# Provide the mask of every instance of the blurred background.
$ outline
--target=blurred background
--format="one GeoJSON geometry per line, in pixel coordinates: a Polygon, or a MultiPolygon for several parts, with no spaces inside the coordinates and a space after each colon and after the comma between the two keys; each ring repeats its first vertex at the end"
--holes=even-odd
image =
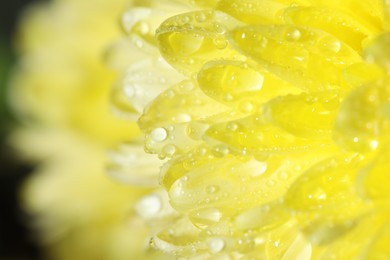
{"type": "Polygon", "coordinates": [[[3,2],[0,11],[0,115],[0,199],[1,203],[0,218],[0,259],[21,260],[40,259],[40,255],[39,250],[34,240],[24,224],[27,217],[23,213],[20,208],[18,201],[18,190],[21,183],[26,178],[33,168],[33,165],[26,165],[20,162],[15,154],[6,142],[7,134],[11,131],[15,121],[6,104],[6,91],[7,81],[13,65],[16,60],[16,54],[12,47],[18,19],[23,8],[32,2],[32,0],[15,0],[3,2]]]}

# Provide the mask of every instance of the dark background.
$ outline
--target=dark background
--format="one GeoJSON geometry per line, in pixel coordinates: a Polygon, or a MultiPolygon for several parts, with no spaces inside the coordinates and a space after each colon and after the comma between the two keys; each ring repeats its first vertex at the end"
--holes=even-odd
{"type": "Polygon", "coordinates": [[[5,93],[6,89],[6,82],[13,64],[14,64],[17,56],[12,47],[12,43],[21,10],[34,0],[13,0],[11,1],[3,1],[0,10],[0,208],[0,260],[30,260],[41,259],[40,254],[40,250],[30,234],[24,223],[27,218],[23,213],[19,206],[17,192],[22,181],[26,178],[33,168],[32,165],[27,165],[19,160],[11,148],[6,145],[6,141],[7,135],[15,124],[15,120],[6,105],[5,93]]]}

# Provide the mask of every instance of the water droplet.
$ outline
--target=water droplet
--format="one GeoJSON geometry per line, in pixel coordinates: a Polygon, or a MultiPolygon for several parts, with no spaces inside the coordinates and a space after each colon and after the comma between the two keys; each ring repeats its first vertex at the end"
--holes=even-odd
{"type": "Polygon", "coordinates": [[[144,44],[144,42],[142,40],[138,39],[135,41],[135,45],[139,48],[142,48],[144,44]]]}
{"type": "Polygon", "coordinates": [[[160,199],[157,195],[153,194],[142,198],[136,205],[135,208],[137,213],[141,216],[145,218],[150,218],[156,215],[161,209],[162,203],[160,199]]]}
{"type": "Polygon", "coordinates": [[[268,179],[267,184],[269,187],[274,187],[276,184],[277,183],[273,180],[269,180],[268,179]]]}
{"type": "Polygon", "coordinates": [[[163,151],[166,155],[170,155],[170,156],[174,155],[176,151],[176,147],[174,145],[170,144],[165,146],[164,145],[163,151]]]}
{"type": "Polygon", "coordinates": [[[286,39],[290,41],[298,41],[301,37],[301,33],[299,29],[295,28],[293,28],[289,29],[286,33],[286,39]]]}
{"type": "Polygon", "coordinates": [[[190,213],[189,216],[192,222],[198,227],[202,229],[206,228],[211,225],[214,225],[221,220],[222,214],[217,208],[201,208],[203,209],[196,210],[190,213]]]}
{"type": "Polygon", "coordinates": [[[223,145],[220,145],[213,147],[212,152],[214,156],[219,157],[223,157],[228,154],[229,154],[229,148],[223,145]]]}
{"type": "Polygon", "coordinates": [[[225,246],[225,243],[223,239],[219,238],[213,238],[209,240],[208,244],[209,248],[212,253],[217,253],[221,251],[222,251],[225,246]]]}
{"type": "Polygon", "coordinates": [[[322,38],[321,38],[318,43],[319,44],[319,48],[327,54],[329,53],[333,54],[337,54],[341,49],[341,42],[335,38],[331,36],[327,36],[322,38]]]}
{"type": "Polygon", "coordinates": [[[226,128],[227,130],[235,132],[233,131],[236,131],[238,128],[238,124],[233,122],[229,122],[228,124],[227,122],[226,128]]]}
{"type": "Polygon", "coordinates": [[[165,84],[167,81],[168,80],[164,77],[160,77],[159,80],[159,81],[161,84],[165,84]]]}
{"type": "Polygon", "coordinates": [[[151,137],[153,141],[157,142],[161,142],[165,140],[167,138],[168,134],[166,129],[162,128],[155,128],[151,133],[151,137]]]}
{"type": "Polygon", "coordinates": [[[239,104],[239,110],[244,113],[249,113],[253,112],[253,111],[255,108],[254,104],[250,101],[244,101],[239,104]]]}
{"type": "Polygon", "coordinates": [[[233,101],[234,98],[233,95],[229,94],[231,93],[226,93],[223,98],[224,101],[229,102],[233,101]]]}
{"type": "Polygon", "coordinates": [[[378,147],[379,143],[377,140],[372,140],[370,143],[370,147],[373,151],[374,150],[378,147]]]}
{"type": "Polygon", "coordinates": [[[125,85],[123,89],[125,96],[131,99],[135,96],[136,92],[136,90],[134,86],[132,84],[129,83],[125,84],[125,85]]]}
{"type": "Polygon", "coordinates": [[[213,41],[214,45],[219,49],[223,49],[227,47],[228,43],[225,38],[221,37],[216,37],[213,41]]]}
{"type": "Polygon", "coordinates": [[[214,29],[216,33],[223,34],[227,31],[226,30],[225,26],[218,23],[215,23],[214,25],[214,29]]]}
{"type": "Polygon", "coordinates": [[[214,185],[210,185],[206,187],[206,192],[209,194],[213,194],[217,192],[218,192],[219,188],[219,187],[214,185]]]}
{"type": "Polygon", "coordinates": [[[191,121],[191,116],[189,114],[181,113],[177,115],[172,118],[173,121],[183,123],[183,122],[187,122],[191,121]]]}
{"type": "Polygon", "coordinates": [[[257,177],[262,175],[266,172],[267,168],[267,163],[265,162],[256,162],[256,166],[253,170],[252,175],[253,177],[257,177]]]}
{"type": "Polygon", "coordinates": [[[164,95],[165,97],[169,98],[173,98],[175,96],[175,92],[173,90],[169,90],[165,92],[164,95]]]}
{"type": "Polygon", "coordinates": [[[181,17],[183,23],[187,23],[191,21],[189,20],[191,20],[189,16],[185,15],[183,17],[182,15],[182,19],[181,17]]]}
{"type": "Polygon", "coordinates": [[[148,23],[144,21],[143,21],[139,23],[137,27],[139,27],[136,29],[140,32],[139,33],[144,35],[149,33],[150,29],[150,27],[148,23]]]}
{"type": "Polygon", "coordinates": [[[282,172],[279,174],[279,178],[282,180],[287,180],[289,176],[287,172],[282,172]]]}
{"type": "Polygon", "coordinates": [[[195,19],[199,22],[204,22],[206,19],[207,18],[205,14],[201,12],[199,13],[195,16],[195,19]]]}

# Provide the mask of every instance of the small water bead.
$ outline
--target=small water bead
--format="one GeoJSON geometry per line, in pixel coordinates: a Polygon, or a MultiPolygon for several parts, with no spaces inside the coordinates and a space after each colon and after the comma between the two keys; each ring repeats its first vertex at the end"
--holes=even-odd
{"type": "Polygon", "coordinates": [[[222,24],[218,23],[214,23],[214,29],[218,34],[222,34],[226,33],[226,27],[222,24]]]}
{"type": "Polygon", "coordinates": [[[228,42],[225,38],[221,36],[218,36],[213,39],[213,41],[214,45],[219,49],[223,49],[227,47],[228,46],[228,42]]]}
{"type": "Polygon", "coordinates": [[[298,41],[301,37],[301,31],[297,28],[288,28],[287,32],[286,33],[286,39],[289,41],[298,41]]]}
{"type": "Polygon", "coordinates": [[[282,180],[287,180],[289,178],[289,174],[286,172],[283,171],[279,173],[279,179],[282,180]]]}
{"type": "MultiPolygon", "coordinates": [[[[178,123],[174,126],[173,130],[168,130],[169,125],[164,128],[167,133],[166,135],[159,134],[154,140],[152,133],[147,135],[145,141],[145,147],[149,149],[151,152],[160,155],[167,156],[170,154],[164,152],[164,147],[167,145],[175,145],[175,154],[178,153],[182,154],[190,151],[200,144],[200,142],[196,140],[190,139],[187,133],[187,129],[188,123],[184,122],[185,123],[178,123]],[[162,138],[165,137],[165,139],[162,138]]],[[[172,149],[168,149],[168,151],[172,151],[172,149]]]]}
{"type": "Polygon", "coordinates": [[[162,203],[160,198],[156,194],[152,194],[144,197],[136,204],[135,208],[138,214],[143,217],[147,219],[150,218],[154,216],[160,211],[162,207],[162,203]]]}
{"type": "Polygon", "coordinates": [[[128,83],[124,85],[123,89],[124,93],[126,96],[126,97],[130,98],[130,99],[135,97],[136,95],[136,90],[133,84],[128,83]]]}
{"type": "Polygon", "coordinates": [[[276,182],[274,180],[270,179],[271,180],[267,180],[266,184],[270,187],[274,187],[276,184],[276,182]]]}
{"type": "Polygon", "coordinates": [[[213,254],[220,252],[224,249],[225,245],[225,243],[223,239],[219,238],[211,238],[208,242],[209,249],[213,254]]]}
{"type": "Polygon", "coordinates": [[[195,17],[196,20],[201,23],[206,21],[207,17],[205,14],[206,13],[200,12],[196,14],[195,17]]]}
{"type": "Polygon", "coordinates": [[[226,128],[227,130],[232,131],[236,131],[239,127],[239,125],[238,124],[233,122],[229,122],[228,124],[227,122],[226,128]]]}
{"type": "Polygon", "coordinates": [[[230,152],[228,147],[223,145],[220,145],[213,147],[211,151],[212,151],[212,153],[215,157],[219,157],[220,158],[225,156],[229,154],[229,152],[230,152]]]}
{"type": "Polygon", "coordinates": [[[239,111],[241,111],[243,113],[251,113],[255,110],[256,106],[254,103],[255,102],[249,101],[243,101],[239,103],[238,107],[239,111]]]}
{"type": "Polygon", "coordinates": [[[170,45],[174,52],[180,55],[188,56],[195,53],[196,52],[200,49],[202,45],[204,40],[204,36],[196,33],[188,34],[173,33],[169,38],[169,41],[170,45]]]}
{"type": "Polygon", "coordinates": [[[179,113],[179,114],[172,117],[172,121],[175,122],[181,123],[186,122],[190,122],[192,118],[191,119],[191,115],[184,113],[179,113]]]}
{"type": "Polygon", "coordinates": [[[135,40],[135,44],[138,48],[142,49],[144,45],[144,41],[141,40],[141,39],[137,39],[135,40]]]}
{"type": "Polygon", "coordinates": [[[163,93],[164,96],[171,99],[171,98],[175,97],[175,91],[170,89],[166,91],[163,93]]]}
{"type": "Polygon", "coordinates": [[[257,162],[253,162],[256,163],[256,167],[254,169],[251,174],[254,177],[258,177],[263,175],[267,170],[268,165],[267,164],[266,162],[261,162],[255,161],[257,162]]]}
{"type": "Polygon", "coordinates": [[[146,35],[146,34],[150,33],[151,28],[149,24],[145,21],[141,21],[136,24],[135,25],[132,30],[134,32],[138,33],[142,35],[146,35]]]}
{"type": "Polygon", "coordinates": [[[168,133],[166,129],[164,128],[155,128],[151,133],[151,137],[153,141],[158,142],[163,142],[168,137],[168,133]]]}
{"type": "Polygon", "coordinates": [[[183,15],[181,18],[182,23],[185,24],[189,23],[190,22],[192,18],[191,17],[187,15],[183,15]]]}
{"type": "Polygon", "coordinates": [[[330,55],[339,53],[342,47],[341,42],[333,37],[327,36],[325,36],[319,40],[318,44],[320,49],[324,54],[328,54],[330,55]]]}
{"type": "Polygon", "coordinates": [[[227,94],[223,95],[223,101],[227,102],[231,102],[234,101],[234,96],[229,93],[225,93],[227,94]]]}
{"type": "Polygon", "coordinates": [[[219,191],[219,187],[214,185],[210,185],[206,187],[206,192],[209,194],[214,194],[218,192],[219,191]]]}
{"type": "Polygon", "coordinates": [[[163,153],[167,155],[167,156],[171,156],[175,154],[177,150],[177,149],[174,145],[170,144],[165,146],[164,145],[163,152],[163,153]]]}

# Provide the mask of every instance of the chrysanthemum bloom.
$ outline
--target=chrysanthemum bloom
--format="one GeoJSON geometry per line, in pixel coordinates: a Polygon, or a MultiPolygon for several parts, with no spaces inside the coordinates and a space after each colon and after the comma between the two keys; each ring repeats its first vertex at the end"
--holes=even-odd
{"type": "Polygon", "coordinates": [[[140,10],[135,8],[123,17],[124,23],[135,46],[127,48],[150,54],[150,60],[134,63],[122,79],[122,89],[115,88],[113,101],[122,112],[133,117],[140,113],[138,123],[145,135],[145,150],[167,160],[160,173],[159,180],[169,195],[170,203],[179,214],[159,230],[150,243],[155,247],[177,256],[221,259],[381,259],[390,257],[390,220],[388,172],[390,168],[390,76],[390,5],[388,1],[278,0],[229,0],[201,1],[187,1],[170,1],[174,7],[192,9],[166,19],[154,32],[154,19],[158,13],[154,7],[140,10]],[[159,53],[174,69],[159,66],[159,53]],[[171,76],[178,71],[180,76],[171,76]]]}
{"type": "MultiPolygon", "coordinates": [[[[12,136],[12,142],[25,158],[39,163],[33,175],[24,186],[21,197],[26,211],[34,218],[31,222],[50,259],[101,259],[108,260],[155,258],[162,259],[166,257],[149,248],[150,229],[136,211],[144,205],[138,201],[155,190],[150,182],[147,187],[135,188],[115,182],[106,175],[107,161],[106,151],[125,141],[138,142],[139,131],[136,125],[114,116],[110,110],[109,95],[111,86],[117,77],[117,73],[107,67],[104,60],[105,54],[110,44],[122,34],[118,21],[121,14],[131,2],[124,0],[73,0],[59,0],[32,6],[26,11],[21,22],[18,43],[21,59],[11,84],[11,102],[23,123],[12,136]]],[[[159,160],[144,155],[131,169],[150,177],[154,172],[158,172],[159,160]]],[[[132,154],[143,153],[142,145],[132,148],[132,154]]],[[[124,144],[120,149],[127,149],[124,144]]],[[[148,202],[147,196],[143,204],[148,202]]]]}

